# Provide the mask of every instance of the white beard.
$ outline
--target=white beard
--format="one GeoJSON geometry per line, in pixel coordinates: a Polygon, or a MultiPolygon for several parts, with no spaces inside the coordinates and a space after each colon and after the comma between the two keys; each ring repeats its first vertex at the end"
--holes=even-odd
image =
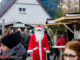
{"type": "Polygon", "coordinates": [[[37,41],[38,42],[42,40],[44,36],[44,31],[38,32],[35,31],[36,42],[37,41]]]}

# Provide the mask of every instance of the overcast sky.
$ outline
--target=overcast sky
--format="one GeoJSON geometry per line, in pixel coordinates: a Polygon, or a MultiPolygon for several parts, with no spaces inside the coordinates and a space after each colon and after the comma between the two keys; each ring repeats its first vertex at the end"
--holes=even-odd
{"type": "Polygon", "coordinates": [[[2,0],[0,0],[1,3],[2,0]]]}

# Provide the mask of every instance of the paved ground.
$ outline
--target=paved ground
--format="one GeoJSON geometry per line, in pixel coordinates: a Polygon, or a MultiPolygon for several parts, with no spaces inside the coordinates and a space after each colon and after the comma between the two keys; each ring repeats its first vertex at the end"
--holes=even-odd
{"type": "MultiPolygon", "coordinates": [[[[26,60],[32,60],[32,56],[28,57],[27,58],[26,60]]],[[[50,58],[50,60],[53,60],[53,55],[51,55],[50,58]]]]}
{"type": "Polygon", "coordinates": [[[29,58],[28,56],[26,60],[32,60],[32,57],[30,56],[29,58]]]}

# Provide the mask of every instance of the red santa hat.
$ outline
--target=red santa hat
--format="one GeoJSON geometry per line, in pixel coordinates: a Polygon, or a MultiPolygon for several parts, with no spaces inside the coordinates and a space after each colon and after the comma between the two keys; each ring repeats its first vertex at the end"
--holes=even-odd
{"type": "Polygon", "coordinates": [[[34,29],[36,30],[40,29],[43,30],[43,27],[40,25],[39,25],[34,29]]]}

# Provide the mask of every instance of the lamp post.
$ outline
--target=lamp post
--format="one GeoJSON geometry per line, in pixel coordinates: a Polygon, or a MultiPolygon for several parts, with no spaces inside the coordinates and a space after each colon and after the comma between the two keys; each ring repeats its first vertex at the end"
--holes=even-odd
{"type": "Polygon", "coordinates": [[[2,22],[2,36],[4,36],[4,34],[5,30],[4,32],[5,26],[5,19],[3,19],[2,22]]]}

